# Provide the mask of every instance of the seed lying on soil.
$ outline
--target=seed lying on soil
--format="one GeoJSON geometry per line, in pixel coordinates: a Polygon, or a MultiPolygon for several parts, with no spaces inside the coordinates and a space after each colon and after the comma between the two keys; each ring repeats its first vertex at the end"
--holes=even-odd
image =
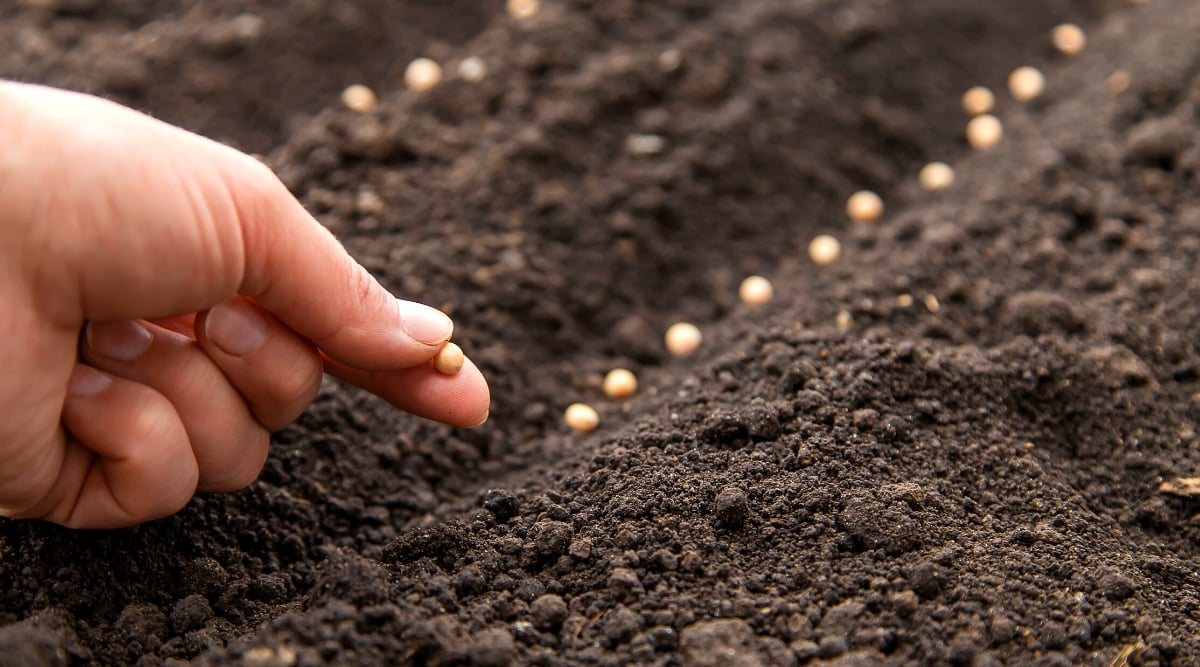
{"type": "Polygon", "coordinates": [[[520,20],[528,19],[537,14],[540,9],[540,0],[508,0],[506,6],[507,11],[511,17],[520,20]]]}
{"type": "Polygon", "coordinates": [[[461,348],[456,344],[448,341],[437,354],[434,360],[434,364],[437,370],[444,374],[450,375],[458,373],[463,367],[465,360],[465,356],[461,348]]]}
{"type": "Polygon", "coordinates": [[[661,52],[657,60],[657,64],[660,71],[664,73],[670,73],[676,71],[682,63],[682,55],[680,51],[672,48],[661,52]]]}
{"type": "Polygon", "coordinates": [[[995,102],[995,97],[991,90],[982,86],[976,86],[967,90],[962,97],[962,106],[964,111],[970,116],[976,116],[988,113],[993,110],[995,102]]]}
{"type": "Polygon", "coordinates": [[[941,190],[949,187],[954,184],[955,176],[953,169],[945,163],[941,162],[931,162],[923,167],[919,173],[918,178],[920,185],[924,190],[931,191],[941,190]]]}
{"type": "Polygon", "coordinates": [[[668,352],[674,357],[685,357],[695,353],[702,341],[702,334],[698,327],[688,322],[679,322],[670,326],[665,333],[664,340],[668,352]]]}
{"type": "Polygon", "coordinates": [[[567,407],[564,413],[564,419],[568,426],[577,431],[585,433],[595,430],[599,424],[599,416],[596,410],[589,405],[582,403],[573,403],[567,407]]]}
{"type": "Polygon", "coordinates": [[[344,89],[341,95],[341,100],[346,107],[356,112],[365,113],[374,109],[377,104],[377,97],[375,92],[370,88],[364,85],[359,84],[355,84],[344,89]]]}
{"type": "Polygon", "coordinates": [[[1115,95],[1119,95],[1127,90],[1131,83],[1131,75],[1125,70],[1116,70],[1110,75],[1106,81],[1106,86],[1110,94],[1115,95]]]}
{"type": "Polygon", "coordinates": [[[608,372],[603,381],[603,391],[609,398],[618,399],[626,398],[634,394],[637,388],[637,378],[629,369],[617,368],[608,372]]]}
{"type": "Polygon", "coordinates": [[[839,258],[841,250],[840,242],[834,237],[830,235],[819,235],[812,240],[809,245],[808,250],[811,259],[818,265],[827,265],[832,263],[839,258]]]}
{"type": "Polygon", "coordinates": [[[853,321],[851,313],[845,310],[841,310],[836,314],[835,323],[836,328],[841,332],[846,332],[852,327],[853,321]]]}
{"type": "Polygon", "coordinates": [[[989,114],[983,114],[971,119],[968,123],[966,130],[966,135],[969,145],[978,150],[987,150],[995,146],[1003,138],[1003,127],[998,118],[989,114]]]}
{"type": "Polygon", "coordinates": [[[407,67],[404,74],[405,83],[411,89],[418,92],[423,92],[433,88],[442,80],[442,68],[438,63],[428,58],[421,57],[412,61],[407,67]]]}
{"type": "Polygon", "coordinates": [[[760,306],[765,304],[773,298],[773,287],[770,281],[761,275],[750,276],[743,280],[739,287],[739,297],[745,303],[752,306],[760,306]]]}
{"type": "Polygon", "coordinates": [[[1008,85],[1010,92],[1015,99],[1022,102],[1028,102],[1040,96],[1045,91],[1045,80],[1043,75],[1038,69],[1027,66],[1016,68],[1008,77],[1008,85]]]}
{"type": "Polygon", "coordinates": [[[904,293],[897,296],[896,302],[898,306],[903,308],[907,308],[912,306],[914,302],[914,297],[908,293],[904,293]]]}
{"type": "Polygon", "coordinates": [[[481,81],[487,75],[487,67],[485,62],[480,58],[476,56],[469,56],[461,61],[458,66],[458,73],[461,78],[469,82],[475,83],[481,81]]]}
{"type": "Polygon", "coordinates": [[[940,309],[940,303],[936,296],[928,293],[923,299],[923,302],[927,310],[932,313],[937,313],[940,309]]]}
{"type": "Polygon", "coordinates": [[[847,215],[856,222],[875,222],[882,216],[884,208],[883,200],[876,193],[864,190],[855,193],[847,200],[846,207],[847,215]]]}
{"type": "Polygon", "coordinates": [[[632,155],[643,156],[653,155],[661,153],[666,148],[666,142],[664,138],[655,134],[634,134],[627,137],[625,143],[625,148],[626,152],[632,155]]]}
{"type": "Polygon", "coordinates": [[[1059,52],[1072,57],[1083,51],[1087,41],[1085,33],[1078,25],[1067,23],[1056,26],[1052,31],[1051,38],[1054,46],[1059,52]]]}

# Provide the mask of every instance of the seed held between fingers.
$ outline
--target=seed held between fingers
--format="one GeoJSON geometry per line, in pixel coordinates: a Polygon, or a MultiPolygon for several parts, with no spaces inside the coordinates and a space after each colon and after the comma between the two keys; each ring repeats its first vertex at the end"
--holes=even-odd
{"type": "Polygon", "coordinates": [[[448,375],[452,375],[458,373],[462,368],[465,362],[465,356],[460,346],[451,342],[447,342],[436,355],[434,360],[434,364],[437,370],[442,373],[448,375]]]}

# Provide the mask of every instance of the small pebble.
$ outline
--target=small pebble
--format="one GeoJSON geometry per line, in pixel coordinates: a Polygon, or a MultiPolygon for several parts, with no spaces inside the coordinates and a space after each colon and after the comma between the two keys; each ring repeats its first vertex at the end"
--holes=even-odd
{"type": "Polygon", "coordinates": [[[927,191],[936,191],[948,188],[954,183],[955,177],[954,171],[950,166],[943,162],[931,162],[923,167],[919,173],[918,179],[922,188],[927,191]]]}
{"type": "Polygon", "coordinates": [[[1086,47],[1087,39],[1082,29],[1078,25],[1067,23],[1056,26],[1052,31],[1051,36],[1053,45],[1057,50],[1065,55],[1072,56],[1079,54],[1086,47]]]}
{"type": "Polygon", "coordinates": [[[774,292],[772,284],[767,278],[758,275],[750,276],[743,280],[739,287],[739,298],[748,305],[755,306],[760,306],[769,302],[773,297],[774,292]]]}
{"type": "Polygon", "coordinates": [[[637,378],[630,370],[622,368],[618,368],[612,370],[607,373],[603,381],[603,391],[609,398],[618,399],[626,398],[634,394],[637,388],[637,378]]]}
{"type": "Polygon", "coordinates": [[[670,326],[665,333],[664,340],[668,352],[674,357],[685,357],[695,353],[702,341],[702,333],[696,325],[686,322],[679,322],[670,326]]]}
{"type": "Polygon", "coordinates": [[[964,111],[971,117],[989,113],[993,110],[995,102],[995,97],[991,90],[982,86],[975,86],[966,91],[962,98],[962,106],[964,111]]]}
{"type": "Polygon", "coordinates": [[[414,91],[421,92],[427,91],[438,85],[442,77],[442,68],[438,63],[428,58],[421,57],[414,60],[407,66],[404,75],[404,79],[407,86],[414,91]]]}
{"type": "Polygon", "coordinates": [[[465,356],[460,346],[451,342],[447,342],[437,354],[434,361],[435,367],[440,372],[447,375],[452,375],[458,373],[463,367],[465,360],[465,356]]]}
{"type": "Polygon", "coordinates": [[[999,143],[1003,136],[1003,127],[998,118],[989,114],[983,114],[971,119],[967,124],[966,135],[968,143],[974,148],[981,151],[990,149],[999,143]]]}
{"type": "Polygon", "coordinates": [[[1008,85],[1010,92],[1015,99],[1022,102],[1028,102],[1042,95],[1045,89],[1045,78],[1039,70],[1033,67],[1023,66],[1014,70],[1008,78],[1008,85]]]}
{"type": "Polygon", "coordinates": [[[570,428],[583,433],[587,433],[596,429],[599,424],[599,416],[596,410],[589,405],[582,403],[573,403],[566,408],[564,415],[564,419],[570,428]]]}
{"type": "Polygon", "coordinates": [[[469,56],[461,61],[458,66],[458,73],[461,78],[469,82],[475,83],[483,80],[487,74],[487,67],[485,62],[480,58],[476,56],[469,56]]]}
{"type": "Polygon", "coordinates": [[[840,242],[834,237],[830,235],[819,235],[812,240],[809,245],[808,250],[811,259],[818,265],[827,265],[832,263],[840,257],[841,247],[840,242]]]}
{"type": "Polygon", "coordinates": [[[377,97],[374,91],[365,85],[357,84],[348,87],[341,93],[341,100],[345,106],[351,110],[361,113],[369,112],[375,108],[377,104],[377,97]]]}
{"type": "Polygon", "coordinates": [[[873,192],[864,190],[855,193],[847,200],[846,207],[847,215],[856,222],[875,222],[883,215],[884,205],[882,199],[873,192]]]}

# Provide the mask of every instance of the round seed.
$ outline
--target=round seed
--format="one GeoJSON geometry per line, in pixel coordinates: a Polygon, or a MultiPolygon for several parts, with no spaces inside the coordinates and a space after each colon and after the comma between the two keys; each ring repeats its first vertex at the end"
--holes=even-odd
{"type": "Polygon", "coordinates": [[[456,344],[451,342],[447,342],[436,355],[434,360],[434,364],[437,370],[443,374],[452,375],[458,373],[463,367],[465,360],[465,356],[461,348],[456,344]]]}
{"type": "Polygon", "coordinates": [[[1056,26],[1052,31],[1051,36],[1054,47],[1060,52],[1069,56],[1073,56],[1083,51],[1087,41],[1086,35],[1078,25],[1067,23],[1056,26]]]}
{"type": "Polygon", "coordinates": [[[540,9],[540,0],[508,0],[506,6],[507,11],[511,17],[520,20],[528,19],[537,14],[540,9]]]}
{"type": "Polygon", "coordinates": [[[635,375],[627,369],[621,368],[616,368],[607,373],[603,381],[603,391],[609,398],[616,399],[621,399],[626,398],[634,394],[637,388],[637,379],[635,375]]]}
{"type": "Polygon", "coordinates": [[[773,286],[767,278],[758,275],[750,276],[743,280],[739,287],[739,297],[745,303],[752,306],[760,306],[765,304],[773,298],[773,286]]]}
{"type": "Polygon", "coordinates": [[[469,56],[461,61],[458,66],[458,73],[461,78],[469,82],[475,83],[480,81],[487,75],[487,67],[485,62],[480,58],[476,56],[469,56]]]}
{"type": "Polygon", "coordinates": [[[577,431],[585,433],[595,430],[599,424],[599,416],[596,410],[589,405],[582,403],[573,403],[567,407],[564,413],[564,419],[568,426],[577,431]]]}
{"type": "Polygon", "coordinates": [[[428,58],[421,57],[414,60],[407,66],[404,76],[406,85],[411,89],[418,92],[423,92],[433,88],[442,80],[442,68],[438,63],[428,58]]]}
{"type": "Polygon", "coordinates": [[[953,169],[945,163],[941,162],[931,162],[923,167],[919,173],[918,178],[920,185],[924,190],[931,191],[935,191],[945,189],[954,184],[955,176],[953,169]]]}
{"type": "Polygon", "coordinates": [[[968,123],[966,130],[966,135],[969,145],[978,150],[987,150],[995,146],[1003,138],[1003,127],[998,118],[989,114],[983,114],[971,119],[968,123]]]}
{"type": "Polygon", "coordinates": [[[688,322],[680,322],[670,326],[665,333],[664,340],[668,352],[674,357],[685,357],[695,353],[702,341],[702,334],[698,327],[688,322]]]}
{"type": "Polygon", "coordinates": [[[827,265],[832,263],[839,258],[841,250],[840,242],[834,237],[830,235],[819,235],[812,240],[809,245],[808,250],[811,259],[818,265],[827,265]]]}
{"type": "Polygon", "coordinates": [[[365,85],[355,84],[344,89],[341,95],[341,100],[346,107],[356,112],[365,113],[374,109],[377,104],[377,97],[374,91],[365,85]]]}
{"type": "Polygon", "coordinates": [[[976,116],[988,113],[993,110],[995,102],[995,97],[991,90],[982,86],[975,86],[966,91],[962,98],[962,106],[964,111],[970,116],[976,116]]]}
{"type": "Polygon", "coordinates": [[[884,209],[883,201],[876,193],[864,190],[855,193],[847,200],[846,211],[849,217],[856,222],[875,222],[882,216],[884,209]]]}
{"type": "Polygon", "coordinates": [[[1028,102],[1040,96],[1045,91],[1045,80],[1043,75],[1038,69],[1027,66],[1016,68],[1008,77],[1008,85],[1010,92],[1015,99],[1022,102],[1028,102]]]}
{"type": "Polygon", "coordinates": [[[896,301],[897,305],[902,308],[908,308],[912,306],[914,302],[914,298],[911,294],[907,293],[903,293],[897,296],[896,301]]]}
{"type": "Polygon", "coordinates": [[[1125,70],[1118,70],[1113,72],[1106,81],[1106,86],[1110,94],[1115,95],[1119,95],[1127,90],[1131,83],[1131,75],[1125,70]]]}

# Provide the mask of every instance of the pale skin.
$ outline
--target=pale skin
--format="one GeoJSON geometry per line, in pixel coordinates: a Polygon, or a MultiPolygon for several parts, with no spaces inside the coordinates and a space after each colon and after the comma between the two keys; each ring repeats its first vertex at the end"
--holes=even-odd
{"type": "Polygon", "coordinates": [[[0,81],[0,341],[0,516],[42,519],[78,528],[116,528],[164,517],[179,511],[197,492],[229,492],[253,483],[267,458],[270,433],[296,419],[316,395],[324,371],[366,389],[409,413],[469,428],[486,420],[490,398],[486,381],[470,359],[452,376],[439,372],[431,362],[452,334],[452,322],[437,310],[392,296],[311,216],[264,164],[235,150],[96,97],[0,81]]]}

